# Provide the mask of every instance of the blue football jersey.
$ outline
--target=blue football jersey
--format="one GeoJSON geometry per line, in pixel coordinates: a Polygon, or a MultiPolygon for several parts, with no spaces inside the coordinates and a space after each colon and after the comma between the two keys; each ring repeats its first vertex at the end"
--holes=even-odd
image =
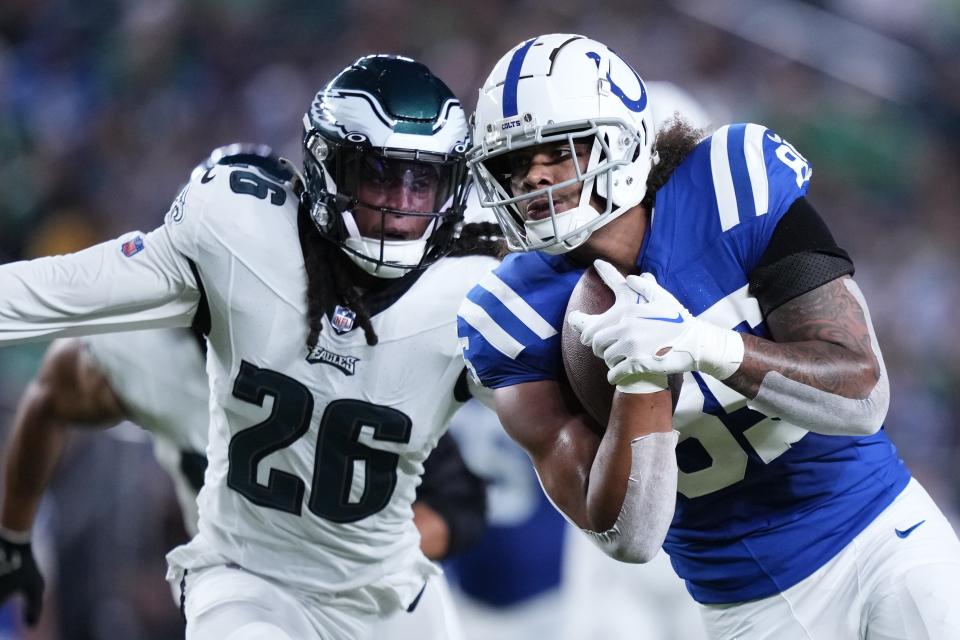
{"type": "MultiPolygon", "coordinates": [[[[680,433],[677,455],[679,471],[676,513],[664,547],[694,598],[701,603],[731,603],[768,596],[789,588],[826,563],[874,519],[908,483],[909,474],[883,430],[869,437],[822,436],[747,408],[746,398],[704,373],[686,373],[673,424],[680,433]]],[[[651,272],[694,315],[721,326],[764,337],[768,335],[758,303],[748,292],[748,275],[761,258],[778,223],[794,201],[806,193],[812,171],[806,160],[786,141],[760,125],[738,124],[722,127],[696,147],[657,194],[655,210],[638,259],[639,270],[651,272]]],[[[529,381],[564,378],[559,335],[568,298],[583,271],[564,257],[532,253],[512,255],[470,292],[461,309],[458,326],[465,358],[472,372],[486,387],[497,388],[529,381]]]]}

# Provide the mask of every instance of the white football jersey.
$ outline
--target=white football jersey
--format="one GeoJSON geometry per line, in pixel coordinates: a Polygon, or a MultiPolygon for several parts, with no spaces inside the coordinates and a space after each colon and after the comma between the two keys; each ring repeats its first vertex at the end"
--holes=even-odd
{"type": "Polygon", "coordinates": [[[194,536],[197,532],[197,494],[202,484],[209,419],[209,391],[202,346],[193,332],[178,328],[90,336],[83,339],[85,347],[108,382],[130,420],[152,434],[155,457],[173,481],[187,531],[194,536]]]}
{"type": "Polygon", "coordinates": [[[410,604],[436,568],[422,555],[411,509],[423,464],[458,405],[452,392],[463,370],[456,332],[456,310],[469,288],[497,262],[487,257],[447,258],[429,267],[399,299],[371,319],[380,343],[370,348],[360,328],[339,335],[326,319],[317,348],[307,350],[306,276],[297,229],[297,198],[288,188],[254,167],[217,165],[188,184],[171,207],[163,227],[146,235],[134,233],[73,255],[0,266],[0,342],[151,326],[187,326],[205,299],[211,319],[207,368],[212,393],[207,472],[199,500],[199,536],[168,554],[173,580],[185,569],[231,562],[311,594],[371,587],[371,611],[410,604]]]}

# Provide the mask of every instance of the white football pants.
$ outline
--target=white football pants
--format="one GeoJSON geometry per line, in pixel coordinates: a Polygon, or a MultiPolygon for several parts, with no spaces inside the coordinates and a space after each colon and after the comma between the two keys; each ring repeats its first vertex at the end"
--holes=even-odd
{"type": "Polygon", "coordinates": [[[836,556],[810,576],[779,594],[762,599],[727,605],[702,605],[701,610],[710,637],[719,640],[960,640],[960,541],[943,514],[916,479],[911,481],[905,489],[876,519],[836,556]]]}
{"type": "Polygon", "coordinates": [[[440,640],[461,640],[458,621],[451,608],[444,577],[436,575],[429,580],[413,612],[402,611],[382,620],[358,607],[349,593],[339,594],[325,603],[306,598],[281,584],[233,566],[217,565],[187,572],[184,582],[184,612],[187,621],[186,640],[363,640],[377,638],[436,638],[440,640]]]}

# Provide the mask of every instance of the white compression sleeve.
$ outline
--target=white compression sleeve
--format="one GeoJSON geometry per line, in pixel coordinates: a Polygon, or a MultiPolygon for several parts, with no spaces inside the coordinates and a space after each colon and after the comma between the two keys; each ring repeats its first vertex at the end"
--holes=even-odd
{"type": "Polygon", "coordinates": [[[186,258],[175,249],[165,226],[146,234],[134,232],[76,253],[8,264],[0,266],[0,344],[67,336],[127,330],[189,325],[200,299],[199,289],[186,258]],[[130,255],[124,255],[124,245],[130,255]]]}
{"type": "Polygon", "coordinates": [[[645,563],[653,559],[663,543],[674,514],[677,488],[677,469],[675,448],[678,440],[678,431],[652,433],[631,441],[632,464],[626,493],[620,514],[612,527],[603,533],[581,529],[605,554],[619,561],[631,563],[645,563]]]}
{"type": "Polygon", "coordinates": [[[873,351],[878,363],[880,375],[877,383],[869,395],[862,399],[846,398],[787,378],[778,372],[770,372],[765,375],[756,398],[747,402],[748,407],[771,417],[778,417],[809,431],[825,435],[864,436],[872,434],[879,430],[886,416],[889,404],[889,382],[866,302],[859,288],[852,279],[845,279],[844,284],[862,307],[869,333],[873,351]]]}

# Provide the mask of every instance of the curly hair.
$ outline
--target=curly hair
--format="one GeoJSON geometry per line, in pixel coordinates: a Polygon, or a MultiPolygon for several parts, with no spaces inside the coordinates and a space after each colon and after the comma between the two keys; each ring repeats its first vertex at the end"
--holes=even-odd
{"type": "Polygon", "coordinates": [[[696,128],[681,118],[675,115],[672,119],[668,120],[663,128],[658,133],[653,144],[653,153],[659,156],[658,162],[653,166],[647,179],[647,193],[640,204],[648,211],[652,211],[655,203],[656,193],[669,179],[678,166],[683,162],[704,137],[704,131],[696,128]]]}

